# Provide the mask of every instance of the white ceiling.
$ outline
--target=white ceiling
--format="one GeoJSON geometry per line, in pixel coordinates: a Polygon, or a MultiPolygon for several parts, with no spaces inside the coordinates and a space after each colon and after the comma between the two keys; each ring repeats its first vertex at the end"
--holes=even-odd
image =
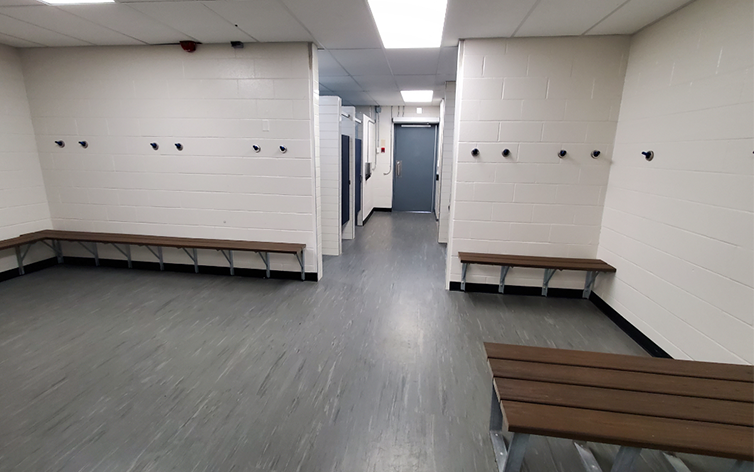
{"type": "Polygon", "coordinates": [[[320,81],[322,95],[340,95],[347,105],[403,105],[399,91],[409,89],[433,89],[438,103],[446,81],[455,80],[457,41],[464,38],[618,34],[631,34],[690,2],[690,0],[449,0],[441,49],[384,50],[366,0],[220,0],[208,1],[118,0],[115,4],[79,5],[56,7],[45,5],[36,0],[0,0],[0,43],[18,47],[161,44],[192,40],[202,43],[312,41],[320,47],[320,81]]]}

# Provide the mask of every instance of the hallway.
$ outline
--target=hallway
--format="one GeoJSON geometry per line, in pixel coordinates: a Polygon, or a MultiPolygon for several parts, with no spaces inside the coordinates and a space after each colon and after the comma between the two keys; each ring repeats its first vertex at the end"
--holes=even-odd
{"type": "MultiPolygon", "coordinates": [[[[436,222],[431,214],[375,213],[352,241],[343,241],[343,256],[325,259],[324,278],[318,283],[86,267],[60,266],[0,283],[0,471],[176,471],[353,472],[491,472],[496,469],[488,434],[490,376],[481,342],[487,341],[647,355],[588,301],[449,292],[444,289],[445,247],[436,243],[436,222]]],[[[570,472],[581,468],[571,442],[533,437],[524,470],[570,472]]],[[[646,450],[636,468],[637,472],[672,471],[646,450]]],[[[693,471],[712,471],[729,462],[684,456],[693,471]]],[[[597,458],[607,470],[617,448],[594,444],[597,458]]]]}

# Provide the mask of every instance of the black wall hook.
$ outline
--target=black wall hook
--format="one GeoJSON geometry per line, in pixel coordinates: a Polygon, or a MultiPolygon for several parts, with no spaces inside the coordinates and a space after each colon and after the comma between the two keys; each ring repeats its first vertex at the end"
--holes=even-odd
{"type": "Polygon", "coordinates": [[[509,149],[505,149],[502,151],[502,155],[505,157],[509,156],[510,155],[510,151],[509,149]]]}
{"type": "Polygon", "coordinates": [[[154,143],[150,143],[150,145],[153,149],[154,150],[158,150],[159,148],[159,147],[158,143],[152,142],[154,143]]]}
{"type": "Polygon", "coordinates": [[[261,151],[261,147],[257,145],[253,145],[252,147],[254,151],[258,153],[259,152],[261,151]]]}
{"type": "Polygon", "coordinates": [[[591,154],[591,157],[595,159],[599,157],[601,153],[601,151],[597,150],[593,150],[591,154]]]}
{"type": "Polygon", "coordinates": [[[471,154],[474,158],[475,157],[479,156],[480,152],[477,148],[473,148],[475,149],[472,149],[471,154]]]}
{"type": "Polygon", "coordinates": [[[84,148],[87,148],[88,146],[88,142],[86,141],[81,141],[77,142],[84,148]]]}
{"type": "Polygon", "coordinates": [[[565,150],[561,150],[560,152],[559,150],[558,156],[561,158],[565,157],[567,153],[567,151],[565,150]]]}
{"type": "Polygon", "coordinates": [[[279,148],[282,153],[286,153],[287,152],[287,148],[286,147],[281,145],[280,147],[279,145],[279,148]]]}
{"type": "Polygon", "coordinates": [[[177,150],[182,151],[183,149],[183,145],[180,143],[175,143],[175,146],[177,150]]]}
{"type": "Polygon", "coordinates": [[[53,142],[57,145],[57,146],[61,148],[65,147],[65,142],[61,140],[57,140],[53,142]]]}
{"type": "Polygon", "coordinates": [[[654,152],[650,150],[651,151],[643,151],[642,153],[647,161],[652,161],[654,157],[654,152]]]}

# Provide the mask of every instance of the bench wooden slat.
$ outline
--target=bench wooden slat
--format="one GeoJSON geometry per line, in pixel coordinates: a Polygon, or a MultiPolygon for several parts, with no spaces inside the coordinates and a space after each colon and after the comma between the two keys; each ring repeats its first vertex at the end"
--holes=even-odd
{"type": "Polygon", "coordinates": [[[569,270],[611,272],[616,272],[616,268],[599,259],[587,259],[533,256],[477,253],[459,252],[459,258],[462,263],[469,263],[487,265],[520,267],[569,270]]]}
{"type": "Polygon", "coordinates": [[[580,408],[648,416],[670,418],[754,427],[754,404],[750,403],[621,390],[504,378],[494,378],[496,389],[500,401],[515,401],[567,407],[580,408]]]}
{"type": "Polygon", "coordinates": [[[47,230],[40,235],[44,239],[51,239],[71,241],[141,245],[151,245],[167,247],[205,249],[216,249],[269,252],[295,254],[304,249],[306,244],[249,241],[174,237],[158,236],[112,233],[81,232],[73,231],[47,230]]]}
{"type": "Polygon", "coordinates": [[[598,368],[571,366],[499,359],[489,359],[493,377],[497,377],[607,388],[644,392],[737,401],[750,403],[754,401],[754,392],[751,383],[723,380],[676,376],[598,368]]]}
{"type": "Polygon", "coordinates": [[[490,343],[484,343],[485,348],[488,358],[516,360],[578,366],[651,373],[748,382],[754,382],[754,366],[666,359],[581,351],[490,343]]]}
{"type": "Polygon", "coordinates": [[[504,416],[509,431],[576,440],[599,442],[634,447],[656,449],[729,458],[748,461],[754,460],[753,446],[754,442],[754,429],[745,427],[723,424],[644,416],[511,401],[502,401],[504,416]]]}

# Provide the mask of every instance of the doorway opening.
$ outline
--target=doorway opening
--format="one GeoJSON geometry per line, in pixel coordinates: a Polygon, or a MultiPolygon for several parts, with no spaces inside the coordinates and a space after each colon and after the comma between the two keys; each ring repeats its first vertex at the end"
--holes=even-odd
{"type": "Polygon", "coordinates": [[[394,134],[393,193],[392,210],[399,212],[415,212],[430,213],[434,212],[437,175],[436,171],[438,152],[438,124],[395,124],[394,134]]]}

